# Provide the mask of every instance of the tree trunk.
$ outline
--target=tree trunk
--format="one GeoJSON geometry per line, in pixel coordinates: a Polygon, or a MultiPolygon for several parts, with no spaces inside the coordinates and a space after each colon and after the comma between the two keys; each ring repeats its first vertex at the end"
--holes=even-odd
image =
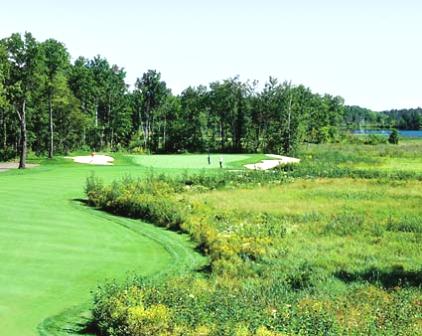
{"type": "Polygon", "coordinates": [[[166,116],[164,116],[164,120],[163,135],[163,148],[165,151],[166,145],[166,134],[167,120],[166,116]]]}
{"type": "Polygon", "coordinates": [[[20,156],[19,169],[25,169],[26,167],[27,146],[27,140],[26,119],[26,100],[24,100],[22,106],[22,110],[20,115],[20,131],[21,135],[20,152],[20,156]]]}
{"type": "Polygon", "coordinates": [[[106,143],[107,143],[109,148],[112,148],[113,144],[113,126],[111,114],[112,114],[111,109],[111,98],[109,94],[108,101],[108,106],[107,111],[108,109],[107,116],[107,123],[109,127],[108,136],[108,140],[106,137],[106,143]]]}
{"type": "Polygon", "coordinates": [[[49,94],[48,99],[49,119],[50,140],[49,146],[49,150],[48,157],[49,159],[53,158],[54,152],[54,133],[53,118],[53,114],[51,98],[51,94],[49,94]]]}
{"type": "Polygon", "coordinates": [[[223,150],[225,146],[225,137],[224,126],[222,121],[220,121],[220,129],[221,145],[221,150],[223,150]]]}
{"type": "Polygon", "coordinates": [[[95,119],[94,124],[96,129],[98,126],[98,114],[99,104],[97,99],[95,110],[95,119]]]}
{"type": "Polygon", "coordinates": [[[2,146],[4,151],[6,151],[7,143],[7,130],[6,117],[5,110],[2,110],[2,123],[3,131],[2,146]]]}
{"type": "Polygon", "coordinates": [[[287,153],[290,154],[291,150],[291,114],[292,100],[292,96],[290,92],[288,111],[288,140],[287,153]]]}

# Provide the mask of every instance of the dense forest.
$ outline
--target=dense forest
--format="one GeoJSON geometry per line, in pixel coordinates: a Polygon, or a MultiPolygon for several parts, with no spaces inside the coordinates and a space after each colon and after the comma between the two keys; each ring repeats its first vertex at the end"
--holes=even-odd
{"type": "Polygon", "coordinates": [[[422,108],[406,109],[401,109],[397,110],[395,109],[386,111],[376,112],[369,109],[356,106],[345,106],[344,120],[348,126],[355,129],[362,128],[394,128],[406,130],[417,130],[422,129],[422,108]]]}
{"type": "Polygon", "coordinates": [[[344,101],[341,97],[315,94],[302,85],[294,85],[289,82],[280,83],[273,77],[259,91],[257,81],[240,81],[238,77],[213,82],[206,86],[188,87],[179,95],[173,95],[158,71],[148,70],[137,79],[132,89],[125,83],[125,70],[117,65],[112,65],[103,57],[97,56],[92,59],[80,57],[73,62],[64,44],[51,38],[39,43],[30,33],[16,34],[0,40],[0,161],[20,157],[20,165],[24,168],[27,151],[51,157],[56,153],[65,153],[77,149],[96,150],[126,150],[149,153],[188,151],[192,152],[205,151],[240,152],[270,151],[280,153],[293,153],[300,141],[324,142],[336,137],[337,126],[343,122],[344,101]]]}

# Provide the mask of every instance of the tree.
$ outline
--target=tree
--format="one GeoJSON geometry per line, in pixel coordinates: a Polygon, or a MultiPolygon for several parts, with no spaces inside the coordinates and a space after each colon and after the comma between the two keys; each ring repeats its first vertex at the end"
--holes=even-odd
{"type": "Polygon", "coordinates": [[[399,142],[399,134],[397,130],[398,129],[393,129],[389,136],[388,141],[391,144],[398,144],[399,142]]]}
{"type": "Polygon", "coordinates": [[[8,77],[9,69],[9,63],[7,57],[7,52],[5,48],[1,43],[0,45],[0,108],[3,108],[6,104],[6,78],[8,77]]]}
{"type": "Polygon", "coordinates": [[[32,91],[39,81],[39,49],[36,41],[28,31],[23,37],[17,33],[13,34],[8,38],[4,39],[2,42],[6,48],[8,59],[10,63],[10,75],[7,82],[9,99],[19,120],[20,132],[19,154],[20,158],[19,165],[19,169],[24,169],[26,165],[27,147],[27,103],[32,91]]]}
{"type": "Polygon", "coordinates": [[[63,152],[88,145],[95,149],[107,148],[112,150],[131,147],[148,152],[177,151],[181,150],[198,151],[271,151],[281,153],[293,153],[303,140],[319,143],[335,139],[340,122],[351,122],[355,124],[366,122],[382,125],[393,124],[399,127],[420,128],[422,121],[421,109],[399,110],[377,113],[356,107],[349,107],[343,117],[344,102],[341,97],[315,94],[302,85],[296,86],[286,82],[280,84],[272,77],[261,92],[257,90],[257,82],[243,82],[236,77],[214,82],[206,86],[189,87],[178,96],[173,96],[158,71],[149,70],[137,79],[133,92],[129,92],[125,82],[126,74],[123,68],[110,64],[105,57],[97,56],[92,59],[80,57],[71,66],[69,53],[61,42],[49,39],[40,44],[28,33],[23,36],[16,34],[0,42],[0,154],[2,159],[15,157],[20,152],[20,166],[24,168],[27,148],[41,154],[47,151],[51,158],[55,152],[63,152]]]}
{"type": "Polygon", "coordinates": [[[48,104],[49,128],[50,139],[49,144],[48,157],[52,159],[54,152],[54,141],[53,102],[53,95],[61,90],[58,85],[67,86],[67,82],[62,80],[66,72],[70,65],[70,57],[66,49],[63,44],[53,39],[48,39],[40,45],[41,54],[42,56],[45,69],[46,85],[46,92],[48,104]]]}
{"type": "Polygon", "coordinates": [[[141,76],[143,77],[137,79],[133,93],[133,99],[134,123],[139,133],[143,135],[144,148],[146,151],[155,150],[158,146],[160,133],[157,127],[159,124],[159,109],[165,100],[165,99],[170,93],[164,81],[161,81],[161,74],[155,70],[149,70],[141,76]]]}
{"type": "Polygon", "coordinates": [[[7,152],[8,125],[8,105],[6,93],[6,82],[9,76],[9,71],[10,67],[8,61],[6,48],[0,42],[0,136],[0,161],[5,159],[6,160],[9,158],[7,152]]]}
{"type": "Polygon", "coordinates": [[[294,87],[291,83],[287,82],[280,84],[274,78],[270,78],[263,91],[261,97],[263,101],[263,107],[268,113],[266,131],[264,135],[264,149],[270,151],[278,153],[291,154],[295,152],[299,144],[303,138],[306,121],[306,110],[303,104],[303,87],[294,87]]]}
{"type": "Polygon", "coordinates": [[[185,123],[185,117],[182,112],[181,103],[181,96],[168,95],[165,100],[161,107],[161,113],[164,117],[163,124],[163,140],[162,147],[165,152],[174,152],[178,150],[184,149],[188,149],[187,142],[189,141],[186,135],[187,126],[185,123]]]}
{"type": "Polygon", "coordinates": [[[94,78],[94,74],[88,59],[81,57],[79,57],[71,67],[68,76],[68,84],[73,94],[80,102],[80,108],[85,117],[86,121],[83,126],[81,137],[84,144],[89,144],[92,148],[99,147],[100,145],[99,133],[97,128],[98,124],[98,93],[97,83],[94,78]]]}
{"type": "Polygon", "coordinates": [[[127,93],[127,86],[125,82],[125,78],[126,74],[124,70],[116,65],[110,66],[109,62],[104,58],[97,56],[91,60],[79,57],[71,68],[69,78],[69,85],[73,92],[80,102],[82,112],[87,116],[87,123],[85,123],[83,131],[83,137],[88,144],[93,148],[101,148],[105,145],[110,148],[114,148],[121,142],[128,143],[131,135],[131,122],[130,118],[131,110],[131,103],[127,93]]]}
{"type": "Polygon", "coordinates": [[[183,91],[180,97],[181,109],[181,120],[178,121],[179,125],[179,131],[181,135],[180,144],[180,149],[183,149],[191,151],[202,151],[209,150],[211,145],[210,142],[210,135],[208,131],[208,124],[207,122],[209,110],[207,106],[208,98],[207,88],[203,86],[197,87],[189,87],[183,91]]]}
{"type": "Polygon", "coordinates": [[[131,130],[130,117],[131,119],[131,110],[129,105],[129,101],[126,95],[127,90],[127,86],[125,82],[125,78],[126,74],[123,68],[119,68],[117,65],[113,65],[110,69],[110,73],[106,87],[107,111],[107,142],[110,147],[113,148],[122,141],[128,141],[130,136],[131,130]]]}

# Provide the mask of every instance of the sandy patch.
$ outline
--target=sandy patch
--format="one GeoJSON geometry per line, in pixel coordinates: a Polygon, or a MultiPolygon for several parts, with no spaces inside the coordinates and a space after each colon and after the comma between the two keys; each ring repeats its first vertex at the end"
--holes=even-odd
{"type": "MultiPolygon", "coordinates": [[[[19,163],[17,162],[0,162],[0,173],[3,172],[4,172],[10,169],[18,169],[19,165],[19,163]]],[[[28,164],[27,162],[26,167],[27,168],[33,168],[39,166],[38,164],[28,164]]]]}
{"type": "Polygon", "coordinates": [[[76,163],[79,163],[97,165],[111,165],[114,160],[112,157],[104,155],[96,155],[92,156],[91,155],[87,156],[66,157],[64,158],[71,159],[76,163]]]}
{"type": "Polygon", "coordinates": [[[254,164],[250,164],[244,165],[245,168],[253,170],[267,170],[272,169],[278,166],[283,165],[295,163],[299,163],[300,159],[284,156],[272,154],[267,154],[265,155],[269,157],[274,159],[270,160],[262,160],[261,162],[254,164]]]}

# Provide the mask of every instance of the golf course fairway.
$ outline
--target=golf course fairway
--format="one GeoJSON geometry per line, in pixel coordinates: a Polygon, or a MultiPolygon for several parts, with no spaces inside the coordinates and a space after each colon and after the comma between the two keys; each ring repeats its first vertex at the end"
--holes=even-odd
{"type": "MultiPolygon", "coordinates": [[[[76,306],[89,303],[92,291],[107,279],[123,280],[134,273],[145,276],[197,267],[205,259],[194,252],[192,244],[186,236],[164,230],[142,222],[116,217],[85,206],[80,200],[84,195],[85,180],[93,172],[107,181],[129,174],[133,176],[141,175],[144,169],[125,158],[113,166],[94,166],[77,164],[59,159],[50,162],[42,162],[40,167],[24,171],[12,170],[0,174],[0,335],[13,336],[48,335],[45,327],[51,319],[76,306]]],[[[63,334],[57,331],[51,335],[63,334]]]]}

